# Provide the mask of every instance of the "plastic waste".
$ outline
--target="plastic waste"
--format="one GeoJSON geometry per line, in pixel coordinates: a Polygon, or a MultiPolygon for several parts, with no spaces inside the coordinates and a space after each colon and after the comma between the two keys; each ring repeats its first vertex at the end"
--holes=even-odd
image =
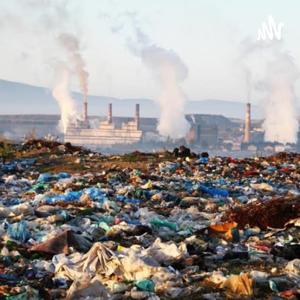
{"type": "Polygon", "coordinates": [[[51,174],[49,173],[43,173],[41,174],[40,174],[37,180],[37,182],[42,183],[40,182],[44,183],[49,182],[54,179],[56,178],[51,174]]]}
{"type": "MultiPolygon", "coordinates": [[[[0,264],[0,298],[4,296],[30,298],[26,290],[28,284],[39,290],[41,295],[55,299],[97,298],[100,294],[103,299],[125,298],[142,299],[223,299],[266,298],[270,297],[295,298],[299,296],[299,235],[300,155],[293,153],[283,153],[268,157],[241,158],[221,157],[209,157],[208,153],[196,155],[184,146],[174,152],[164,151],[157,153],[136,153],[128,155],[105,155],[87,152],[81,148],[66,144],[39,141],[26,143],[31,155],[36,154],[36,166],[24,160],[14,160],[6,167],[12,171],[4,171],[0,163],[0,216],[3,220],[0,226],[1,245],[0,264]],[[39,174],[40,169],[58,171],[39,174]],[[249,272],[238,275],[243,269],[249,272]]],[[[18,154],[27,156],[26,148],[18,154]]]]}
{"type": "Polygon", "coordinates": [[[58,179],[64,179],[72,177],[71,176],[69,173],[65,172],[61,172],[57,174],[56,177],[58,179]]]}
{"type": "Polygon", "coordinates": [[[254,189],[259,190],[272,192],[274,190],[272,186],[266,183],[256,183],[258,184],[252,183],[250,186],[254,189]]]}
{"type": "Polygon", "coordinates": [[[70,191],[70,192],[63,194],[56,195],[54,196],[50,196],[45,199],[45,203],[48,204],[54,204],[58,202],[74,202],[79,201],[82,194],[82,191],[70,191]]]}
{"type": "Polygon", "coordinates": [[[269,280],[268,283],[269,281],[269,286],[271,290],[277,293],[279,293],[279,292],[278,288],[276,284],[273,280],[269,280]]]}
{"type": "Polygon", "coordinates": [[[174,231],[175,231],[179,228],[177,228],[177,224],[164,220],[161,220],[157,218],[155,218],[151,220],[150,223],[152,226],[160,228],[161,227],[166,227],[174,231]]]}
{"type": "Polygon", "coordinates": [[[16,276],[12,274],[0,274],[0,283],[2,284],[6,284],[14,286],[15,285],[20,282],[20,279],[16,276]]]}
{"type": "Polygon", "coordinates": [[[229,196],[229,192],[227,190],[218,188],[213,188],[203,185],[200,186],[200,191],[203,191],[201,192],[206,193],[213,197],[218,198],[227,198],[229,196]]]}
{"type": "Polygon", "coordinates": [[[60,233],[54,237],[49,239],[42,243],[32,246],[29,250],[32,252],[37,252],[52,255],[63,253],[68,254],[70,251],[69,247],[72,247],[80,251],[86,251],[90,248],[90,243],[87,239],[82,236],[78,234],[75,234],[72,230],[68,230],[61,233],[60,233]]]}
{"type": "Polygon", "coordinates": [[[295,259],[293,260],[288,262],[285,268],[285,270],[286,272],[300,276],[300,259],[295,259]]]}
{"type": "Polygon", "coordinates": [[[84,194],[88,195],[91,199],[95,201],[102,202],[106,200],[107,198],[106,193],[104,192],[99,188],[95,187],[91,187],[84,190],[84,194]]]}
{"type": "Polygon", "coordinates": [[[253,281],[250,276],[246,273],[242,273],[239,275],[230,275],[222,285],[222,288],[225,288],[229,294],[234,295],[236,296],[234,297],[247,296],[252,296],[253,294],[253,281]]]}
{"type": "Polygon", "coordinates": [[[141,201],[141,200],[133,198],[128,198],[122,195],[117,195],[116,197],[116,201],[124,202],[125,203],[139,205],[141,201]]]}
{"type": "Polygon", "coordinates": [[[8,296],[4,299],[9,300],[43,300],[43,298],[39,295],[39,291],[34,289],[30,287],[27,287],[26,291],[22,293],[16,295],[8,296]]]}
{"type": "Polygon", "coordinates": [[[176,163],[169,162],[165,163],[161,163],[159,166],[160,172],[164,173],[168,173],[173,172],[177,169],[179,165],[176,163]]]}
{"type": "Polygon", "coordinates": [[[74,281],[68,291],[66,298],[66,300],[79,299],[109,299],[110,295],[105,287],[101,282],[101,278],[95,277],[92,280],[88,277],[83,277],[85,278],[78,279],[74,281]]]}
{"type": "Polygon", "coordinates": [[[37,193],[42,193],[49,188],[49,185],[44,183],[38,183],[34,185],[32,185],[31,190],[37,193]]]}
{"type": "Polygon", "coordinates": [[[9,236],[9,237],[22,243],[23,243],[27,242],[31,235],[26,221],[20,221],[20,222],[12,224],[7,224],[7,232],[9,236]]]}
{"type": "Polygon", "coordinates": [[[209,157],[201,157],[194,163],[199,164],[207,164],[209,161],[209,157]]]}
{"type": "Polygon", "coordinates": [[[111,228],[107,223],[102,221],[102,222],[99,223],[99,227],[105,230],[106,232],[110,230],[111,228]]]}
{"type": "Polygon", "coordinates": [[[135,281],[135,285],[138,289],[143,291],[154,292],[155,289],[155,285],[153,281],[152,280],[148,280],[144,279],[146,280],[141,280],[135,281]]]}

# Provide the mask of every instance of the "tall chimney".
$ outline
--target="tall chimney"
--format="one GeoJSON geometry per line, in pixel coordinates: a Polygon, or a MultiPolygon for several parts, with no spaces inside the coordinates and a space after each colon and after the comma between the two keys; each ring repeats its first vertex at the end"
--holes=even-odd
{"type": "Polygon", "coordinates": [[[137,125],[137,130],[139,130],[140,126],[140,105],[138,104],[136,104],[135,117],[136,127],[137,125]]]}
{"type": "Polygon", "coordinates": [[[108,119],[107,120],[110,125],[112,122],[112,103],[109,103],[108,108],[108,119]]]}
{"type": "Polygon", "coordinates": [[[250,138],[251,122],[251,105],[252,104],[248,103],[246,105],[246,113],[245,120],[244,137],[244,143],[248,143],[250,142],[250,138]]]}
{"type": "Polygon", "coordinates": [[[88,120],[88,106],[87,97],[88,96],[84,95],[83,103],[84,107],[83,116],[85,122],[89,121],[88,120]]]}

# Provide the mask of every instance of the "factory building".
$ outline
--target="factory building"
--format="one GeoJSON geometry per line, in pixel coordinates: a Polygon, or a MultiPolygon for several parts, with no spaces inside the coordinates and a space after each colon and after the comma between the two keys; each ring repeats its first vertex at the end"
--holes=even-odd
{"type": "Polygon", "coordinates": [[[187,135],[187,141],[191,144],[197,144],[205,148],[209,147],[210,146],[216,146],[218,142],[218,127],[215,125],[209,126],[194,124],[192,124],[192,126],[187,135]]]}
{"type": "Polygon", "coordinates": [[[296,144],[284,144],[277,142],[265,142],[265,133],[263,129],[263,121],[259,121],[259,124],[253,125],[251,118],[251,103],[246,103],[246,109],[245,122],[243,134],[243,141],[241,144],[241,150],[253,151],[254,149],[268,153],[287,151],[299,151],[300,147],[300,131],[298,131],[297,140],[296,144]]]}
{"type": "Polygon", "coordinates": [[[186,139],[189,144],[198,145],[204,148],[216,147],[218,144],[220,139],[224,139],[226,136],[226,132],[235,125],[227,118],[219,115],[194,114],[192,115],[187,115],[186,118],[190,125],[190,129],[186,137],[186,139]]]}
{"type": "Polygon", "coordinates": [[[67,129],[64,137],[64,141],[69,142],[75,145],[84,145],[89,147],[106,146],[110,146],[120,144],[133,144],[139,142],[142,138],[143,133],[140,129],[140,108],[139,104],[136,104],[135,117],[131,120],[126,123],[117,124],[113,122],[112,109],[112,104],[109,104],[108,111],[107,120],[101,122],[97,128],[92,128],[88,125],[87,110],[87,104],[85,101],[84,108],[84,123],[70,124],[67,129]]]}
{"type": "MultiPolygon", "coordinates": [[[[77,145],[82,145],[93,148],[125,144],[134,144],[140,142],[142,139],[147,141],[149,133],[153,134],[157,137],[156,140],[158,140],[157,123],[157,119],[140,120],[140,108],[139,104],[136,104],[135,116],[133,119],[119,118],[113,118],[113,106],[109,103],[107,116],[106,120],[100,122],[98,126],[92,126],[95,128],[91,128],[88,116],[88,103],[86,98],[84,98],[83,105],[83,120],[74,124],[70,124],[67,129],[64,137],[64,141],[77,145]],[[122,119],[127,121],[120,122],[122,119]]],[[[222,116],[200,115],[195,114],[191,115],[187,115],[186,118],[190,126],[190,129],[186,139],[189,143],[198,145],[206,148],[218,146],[219,128],[222,128],[226,131],[232,124],[228,119],[222,116]]]]}

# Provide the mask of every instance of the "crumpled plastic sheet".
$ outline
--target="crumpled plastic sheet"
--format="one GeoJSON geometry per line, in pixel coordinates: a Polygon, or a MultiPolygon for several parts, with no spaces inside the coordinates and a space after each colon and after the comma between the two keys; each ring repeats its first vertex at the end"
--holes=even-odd
{"type": "Polygon", "coordinates": [[[13,239],[22,243],[25,243],[30,237],[30,232],[26,221],[20,221],[20,222],[12,224],[7,224],[8,227],[7,230],[8,235],[13,239]]]}
{"type": "Polygon", "coordinates": [[[108,275],[113,273],[117,268],[119,264],[118,260],[113,252],[99,242],[93,244],[92,248],[84,255],[78,253],[74,256],[66,257],[59,255],[53,257],[53,261],[55,268],[56,277],[60,277],[60,276],[69,278],[72,280],[82,276],[94,276],[98,274],[104,273],[108,275]]]}
{"type": "Polygon", "coordinates": [[[95,277],[91,279],[88,277],[84,277],[76,279],[72,284],[68,290],[66,297],[66,300],[92,299],[97,299],[106,300],[110,298],[110,295],[106,288],[102,283],[100,278],[96,276],[97,277],[95,277]]]}

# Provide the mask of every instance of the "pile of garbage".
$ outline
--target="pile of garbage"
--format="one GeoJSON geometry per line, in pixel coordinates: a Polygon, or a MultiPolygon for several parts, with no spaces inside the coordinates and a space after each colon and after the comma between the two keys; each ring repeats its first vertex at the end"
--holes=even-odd
{"type": "Polygon", "coordinates": [[[90,151],[81,147],[75,146],[70,143],[64,143],[64,144],[57,141],[36,139],[34,140],[29,140],[23,143],[21,149],[24,151],[34,150],[39,149],[43,149],[45,152],[45,149],[53,151],[53,150],[57,150],[61,152],[74,153],[79,152],[90,153],[90,151]]]}
{"type": "Polygon", "coordinates": [[[208,153],[196,154],[184,147],[168,152],[149,154],[138,152],[121,156],[105,156],[76,147],[51,142],[37,141],[23,145],[18,157],[0,166],[0,230],[1,234],[0,263],[0,296],[4,299],[185,299],[241,299],[253,298],[300,299],[300,155],[282,153],[274,156],[237,159],[226,157],[210,157],[208,153]],[[55,171],[44,171],[54,165],[55,171]]]}

